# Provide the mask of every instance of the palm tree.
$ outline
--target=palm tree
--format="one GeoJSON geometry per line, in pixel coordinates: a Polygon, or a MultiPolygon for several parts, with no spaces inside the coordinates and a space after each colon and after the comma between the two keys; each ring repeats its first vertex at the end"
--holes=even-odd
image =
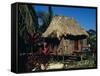
{"type": "Polygon", "coordinates": [[[39,25],[38,30],[43,33],[47,28],[50,23],[52,19],[53,14],[52,9],[52,7],[50,6],[48,6],[48,13],[44,12],[39,12],[37,13],[38,19],[38,27],[39,25]]]}
{"type": "Polygon", "coordinates": [[[18,24],[18,33],[20,34],[18,34],[20,45],[19,43],[19,48],[23,48],[19,50],[27,50],[23,52],[26,52],[31,51],[32,46],[31,48],[32,40],[32,38],[36,32],[37,30],[37,26],[38,22],[36,13],[34,7],[31,6],[33,5],[19,5],[18,14],[19,12],[18,17],[18,21],[19,19],[18,24]]]}
{"type": "Polygon", "coordinates": [[[52,20],[53,14],[52,7],[50,6],[48,6],[48,10],[49,16],[49,25],[51,21],[52,20]]]}

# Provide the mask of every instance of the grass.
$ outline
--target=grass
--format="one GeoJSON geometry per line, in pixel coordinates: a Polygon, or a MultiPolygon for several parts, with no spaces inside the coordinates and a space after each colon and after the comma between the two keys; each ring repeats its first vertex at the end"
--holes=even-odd
{"type": "Polygon", "coordinates": [[[81,60],[83,61],[78,61],[74,62],[76,61],[72,62],[69,62],[67,65],[66,69],[71,68],[86,68],[95,67],[95,64],[93,60],[81,60]]]}

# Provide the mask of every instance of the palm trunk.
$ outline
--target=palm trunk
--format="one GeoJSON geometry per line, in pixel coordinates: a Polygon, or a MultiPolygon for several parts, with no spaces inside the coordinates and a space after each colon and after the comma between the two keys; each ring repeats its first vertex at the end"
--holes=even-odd
{"type": "Polygon", "coordinates": [[[48,6],[48,10],[49,16],[49,25],[51,21],[53,16],[52,7],[50,6],[48,6]]]}

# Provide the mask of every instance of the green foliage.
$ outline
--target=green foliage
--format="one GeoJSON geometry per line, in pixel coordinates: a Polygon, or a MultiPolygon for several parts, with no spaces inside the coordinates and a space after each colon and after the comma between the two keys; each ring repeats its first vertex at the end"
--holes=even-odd
{"type": "Polygon", "coordinates": [[[92,51],[94,49],[96,49],[96,34],[95,30],[90,30],[88,31],[89,37],[88,38],[88,42],[91,46],[92,51]]]}
{"type": "Polygon", "coordinates": [[[52,19],[52,15],[53,17],[52,13],[53,15],[51,6],[48,6],[48,12],[39,12],[37,13],[38,19],[40,18],[42,22],[42,25],[39,25],[39,20],[38,23],[38,31],[43,33],[45,30],[46,32],[46,30],[50,23],[52,19]]]}
{"type": "Polygon", "coordinates": [[[33,9],[31,5],[19,5],[18,14],[19,15],[18,18],[19,21],[17,22],[19,22],[18,27],[19,35],[21,36],[25,35],[22,33],[27,32],[30,34],[36,33],[34,32],[36,31],[37,19],[36,14],[34,8],[33,9]]]}
{"type": "Polygon", "coordinates": [[[20,42],[19,47],[20,52],[25,52],[23,53],[28,52],[30,52],[32,49],[32,45],[33,47],[32,42],[32,37],[35,32],[36,34],[37,29],[36,24],[37,26],[37,18],[34,8],[33,9],[32,5],[19,5],[18,10],[18,41],[20,42]]]}

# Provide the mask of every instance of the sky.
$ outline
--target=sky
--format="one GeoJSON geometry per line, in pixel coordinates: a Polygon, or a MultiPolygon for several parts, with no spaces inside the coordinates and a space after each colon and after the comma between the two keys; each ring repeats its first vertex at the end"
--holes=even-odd
{"type": "MultiPolygon", "coordinates": [[[[96,30],[96,9],[94,8],[88,8],[74,7],[62,7],[58,6],[60,7],[56,6],[52,6],[53,15],[59,15],[71,17],[73,18],[79,23],[81,27],[87,30],[92,29],[96,30]]],[[[44,6],[38,5],[39,6],[35,5],[35,8],[36,12],[42,12],[40,11],[44,12],[48,12],[48,6],[44,6]]]]}

